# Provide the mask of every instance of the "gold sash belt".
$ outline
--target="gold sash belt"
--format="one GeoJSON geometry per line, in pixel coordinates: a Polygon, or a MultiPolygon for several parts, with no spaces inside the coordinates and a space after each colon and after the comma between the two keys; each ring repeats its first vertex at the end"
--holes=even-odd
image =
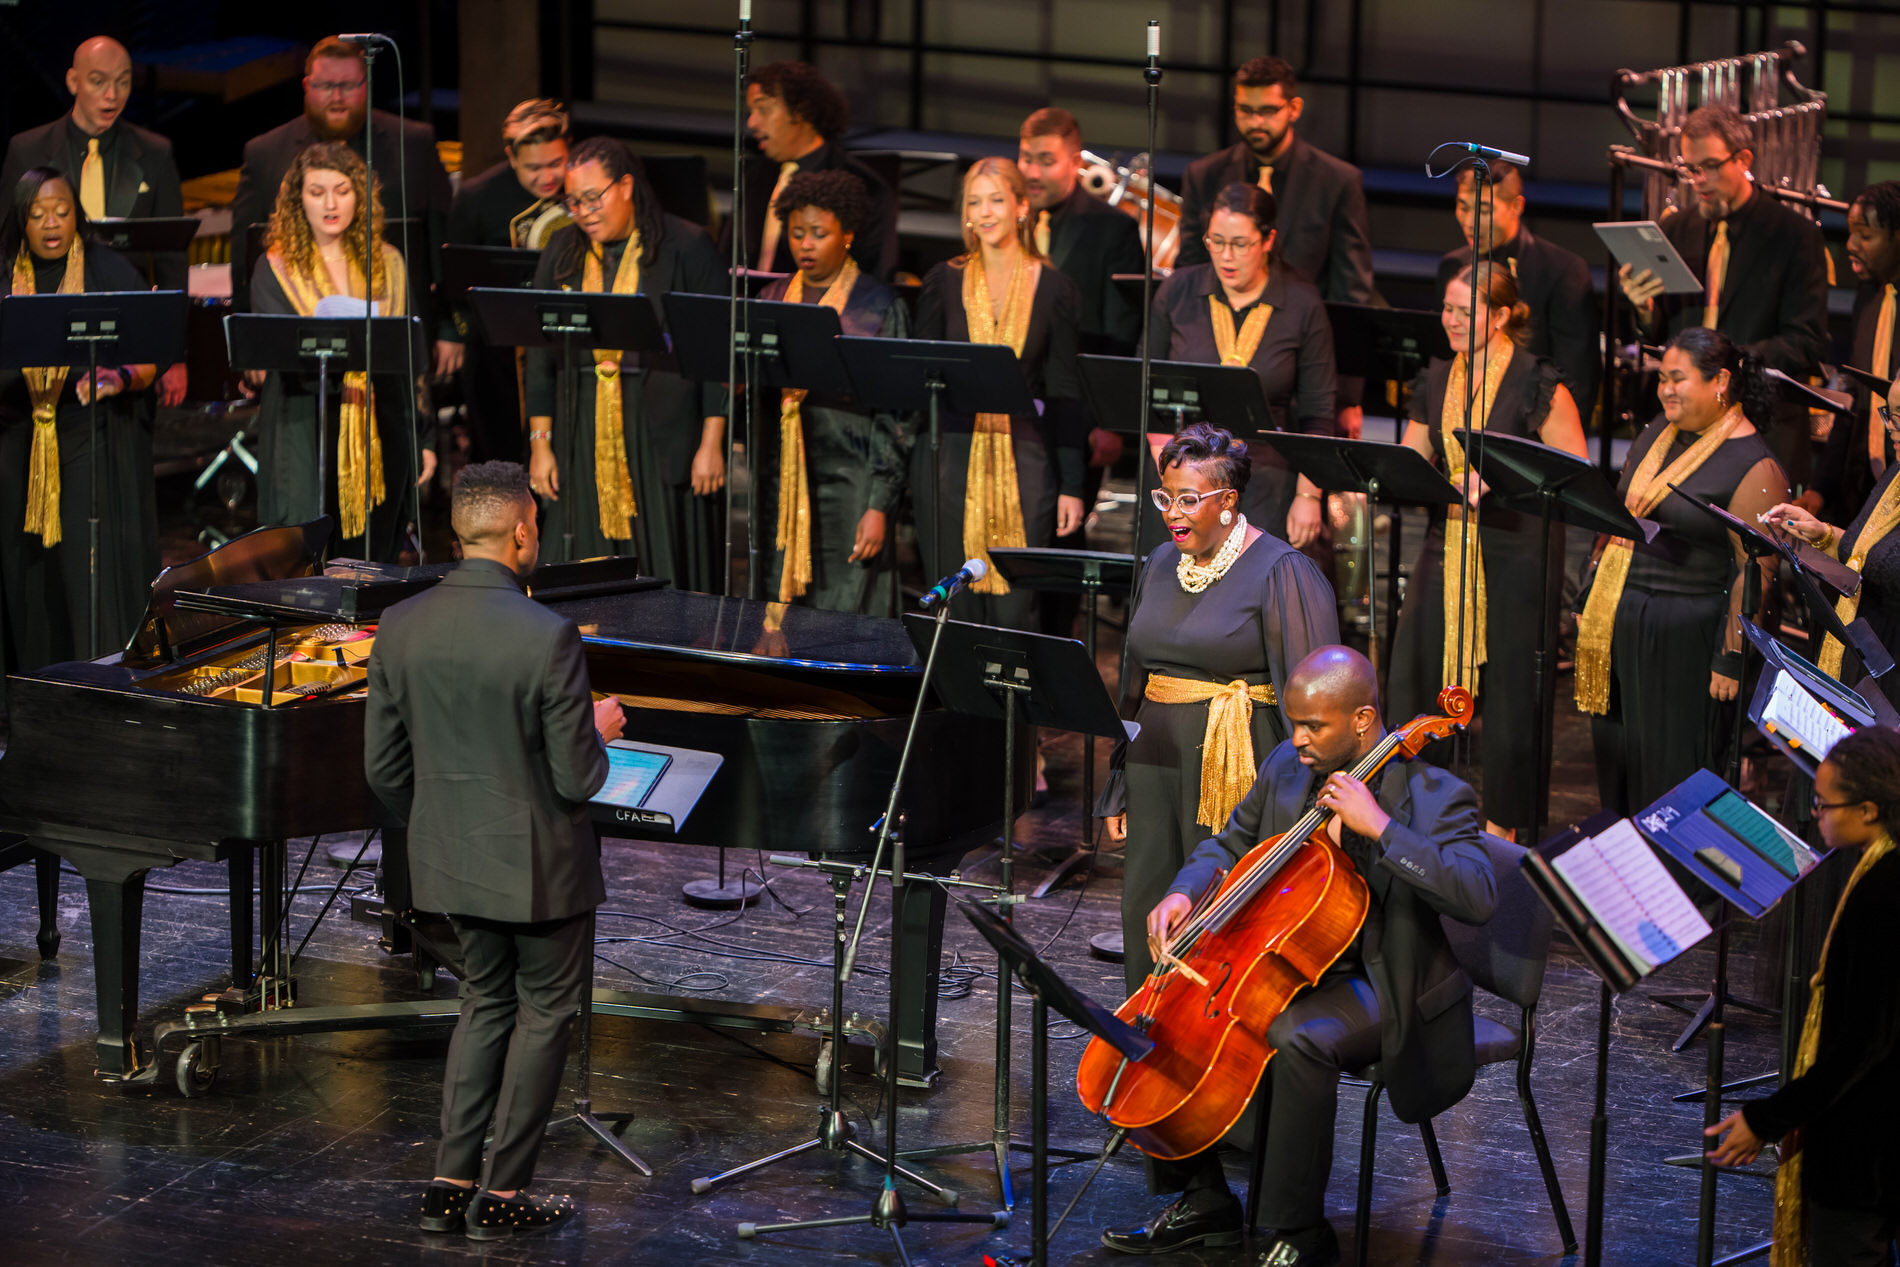
{"type": "Polygon", "coordinates": [[[1208,703],[1208,715],[1203,746],[1197,822],[1219,832],[1247,793],[1257,774],[1250,722],[1254,703],[1277,705],[1277,694],[1272,682],[1254,686],[1241,679],[1220,683],[1150,674],[1143,694],[1150,701],[1167,704],[1208,703]]]}
{"type": "MultiPolygon", "coordinates": [[[[69,375],[68,366],[28,368],[22,371],[31,404],[33,428],[30,453],[24,532],[40,535],[44,548],[59,544],[62,538],[60,508],[62,490],[57,429],[57,404],[69,375]]],[[[70,246],[58,294],[77,293],[83,290],[84,249],[82,240],[75,238],[70,246]]],[[[35,293],[34,268],[26,247],[22,245],[12,265],[12,294],[29,296],[35,293]]]]}

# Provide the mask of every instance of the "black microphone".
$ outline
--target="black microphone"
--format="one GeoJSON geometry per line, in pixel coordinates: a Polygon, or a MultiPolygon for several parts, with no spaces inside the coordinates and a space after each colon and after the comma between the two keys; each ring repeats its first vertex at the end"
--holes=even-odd
{"type": "Polygon", "coordinates": [[[1481,145],[1474,142],[1454,142],[1453,145],[1463,149],[1468,153],[1481,157],[1511,163],[1520,167],[1528,167],[1531,161],[1529,157],[1521,154],[1481,145]]]}
{"type": "Polygon", "coordinates": [[[341,34],[335,37],[342,42],[356,44],[366,44],[378,42],[393,45],[393,41],[389,36],[379,33],[354,33],[352,34],[341,34]]]}
{"type": "Polygon", "coordinates": [[[957,572],[943,579],[920,599],[920,606],[927,609],[947,601],[967,585],[981,580],[987,575],[988,567],[981,558],[971,558],[957,572]]]}

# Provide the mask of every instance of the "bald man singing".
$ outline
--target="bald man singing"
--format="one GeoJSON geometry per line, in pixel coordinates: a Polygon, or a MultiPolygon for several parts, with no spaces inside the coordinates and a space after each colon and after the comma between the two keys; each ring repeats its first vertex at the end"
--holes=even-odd
{"type": "MultiPolygon", "coordinates": [[[[1336,812],[1329,829],[1370,889],[1369,911],[1359,936],[1313,987],[1300,993],[1269,1029],[1271,1095],[1259,1221],[1276,1230],[1260,1267],[1323,1267],[1338,1260],[1338,1243],[1324,1216],[1340,1072],[1382,1061],[1394,1113],[1404,1122],[1421,1122],[1462,1099],[1476,1074],[1470,980],[1457,965],[1440,924],[1441,914],[1472,925],[1490,919],[1496,882],[1482,841],[1477,801],[1470,786],[1425,762],[1392,762],[1367,785],[1348,772],[1384,738],[1374,668],[1361,654],[1340,645],[1314,650],[1293,669],[1281,693],[1291,736],[1268,754],[1249,793],[1221,832],[1201,844],[1147,920],[1151,938],[1171,939],[1200,897],[1258,843],[1286,830],[1316,805],[1336,812]]],[[[1151,1191],[1183,1193],[1141,1228],[1104,1231],[1104,1245],[1127,1253],[1159,1253],[1195,1245],[1234,1245],[1242,1240],[1242,1212],[1212,1148],[1191,1158],[1151,1162],[1151,1191]]]]}

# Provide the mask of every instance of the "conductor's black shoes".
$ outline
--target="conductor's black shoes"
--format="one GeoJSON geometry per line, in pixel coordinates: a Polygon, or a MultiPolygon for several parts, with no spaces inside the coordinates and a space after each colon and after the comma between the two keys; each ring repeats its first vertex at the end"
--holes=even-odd
{"type": "Polygon", "coordinates": [[[1158,1213],[1144,1226],[1124,1230],[1108,1229],[1102,1233],[1102,1244],[1112,1250],[1132,1254],[1164,1253],[1197,1245],[1214,1247],[1238,1245],[1242,1240],[1243,1213],[1239,1201],[1228,1195],[1226,1200],[1205,1210],[1195,1208],[1198,1194],[1188,1194],[1158,1213]]]}
{"type": "Polygon", "coordinates": [[[438,1180],[431,1182],[426,1191],[421,1213],[420,1225],[423,1230],[444,1233],[464,1230],[466,1211],[476,1191],[474,1185],[466,1188],[438,1180]]]}
{"type": "Polygon", "coordinates": [[[466,1235],[468,1239],[483,1241],[505,1238],[515,1234],[543,1231],[564,1221],[576,1211],[576,1205],[572,1198],[564,1195],[537,1197],[524,1192],[505,1199],[482,1190],[469,1205],[466,1216],[466,1235]]]}
{"type": "Polygon", "coordinates": [[[1324,1221],[1312,1227],[1281,1232],[1259,1259],[1258,1267],[1330,1267],[1340,1261],[1338,1241],[1329,1223],[1324,1221]]]}

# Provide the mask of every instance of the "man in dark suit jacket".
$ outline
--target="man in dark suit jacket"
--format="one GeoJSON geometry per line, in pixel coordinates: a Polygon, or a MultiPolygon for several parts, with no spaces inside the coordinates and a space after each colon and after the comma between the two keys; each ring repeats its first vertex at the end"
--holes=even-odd
{"type": "Polygon", "coordinates": [[[623,720],[617,699],[593,705],[580,634],[572,622],[530,599],[521,588],[538,555],[536,512],[525,469],[514,463],[492,462],[465,467],[452,496],[452,525],[463,545],[463,564],[433,588],[385,612],[369,672],[365,763],[369,785],[408,830],[408,859],[415,907],[450,914],[465,958],[465,997],[448,1056],[436,1177],[425,1195],[422,1227],[486,1240],[553,1225],[573,1211],[571,1200],[525,1193],[563,1072],[571,1027],[591,974],[593,909],[605,898],[598,848],[584,806],[609,775],[602,739],[617,737],[623,720]],[[494,1142],[483,1168],[483,1138],[492,1117],[494,1142]]]}
{"type": "MultiPolygon", "coordinates": [[[[132,70],[128,51],[117,41],[101,35],[79,45],[65,83],[74,98],[73,111],[54,122],[16,134],[10,141],[0,171],[0,188],[9,195],[24,172],[37,167],[56,168],[69,178],[89,218],[151,219],[183,216],[181,184],[169,139],[125,121],[123,112],[131,92],[132,70]],[[86,202],[85,168],[94,146],[101,169],[98,201],[86,202]]],[[[166,252],[152,255],[152,280],[158,289],[183,290],[187,284],[188,261],[184,253],[166,252]]],[[[182,401],[186,387],[186,368],[182,363],[168,368],[159,382],[159,403],[169,408],[182,401]]]]}
{"type": "MultiPolygon", "coordinates": [[[[1667,215],[1662,230],[1693,271],[1714,281],[1713,250],[1719,240],[1727,257],[1719,276],[1719,293],[1666,297],[1649,269],[1633,275],[1627,266],[1618,271],[1623,292],[1637,308],[1646,341],[1662,343],[1687,326],[1710,324],[1770,366],[1804,382],[1827,351],[1828,258],[1819,225],[1756,189],[1749,170],[1754,158],[1750,125],[1730,106],[1703,106],[1686,117],[1681,133],[1682,157],[1694,176],[1695,206],[1667,215]]],[[[1808,409],[1801,402],[1783,398],[1765,437],[1796,488],[1808,483],[1811,463],[1808,409]]]]}
{"type": "Polygon", "coordinates": [[[1212,200],[1230,183],[1263,184],[1274,196],[1278,209],[1278,255],[1318,287],[1327,302],[1374,303],[1376,294],[1362,177],[1357,168],[1306,143],[1294,130],[1304,106],[1291,65],[1276,57],[1259,57],[1242,64],[1234,79],[1235,117],[1242,142],[1190,164],[1184,181],[1179,266],[1209,262],[1204,240],[1212,200]]]}
{"type": "MultiPolygon", "coordinates": [[[[1900,181],[1882,181],[1868,187],[1849,205],[1846,255],[1858,283],[1852,318],[1851,350],[1845,364],[1890,378],[1900,371],[1900,320],[1895,320],[1896,287],[1900,285],[1900,181]],[[1881,340],[1883,307],[1887,312],[1884,348],[1881,340]]],[[[1794,500],[1827,524],[1850,525],[1886,469],[1895,459],[1894,445],[1874,411],[1875,402],[1867,388],[1855,382],[1856,413],[1849,417],[1836,414],[1809,488],[1794,500]]]]}
{"type": "MultiPolygon", "coordinates": [[[[897,197],[887,182],[863,162],[849,155],[840,144],[849,117],[844,96],[816,69],[800,61],[766,63],[747,76],[747,128],[760,150],[745,157],[745,226],[748,267],[787,275],[795,270],[789,244],[770,206],[794,171],[846,170],[863,182],[874,209],[863,231],[856,235],[850,253],[861,269],[882,281],[889,281],[897,261],[897,197]]],[[[730,256],[729,218],[719,240],[722,252],[730,256]]]]}
{"type": "MultiPolygon", "coordinates": [[[[1393,1111],[1404,1122],[1426,1121],[1464,1097],[1476,1074],[1470,980],[1458,965],[1440,923],[1441,915],[1475,925],[1491,918],[1496,880],[1481,838],[1477,801],[1471,788],[1445,771],[1417,762],[1386,769],[1370,788],[1347,772],[1383,739],[1375,672],[1365,657],[1340,645],[1311,651],[1290,674],[1281,697],[1292,734],[1266,758],[1249,793],[1220,834],[1202,843],[1148,919],[1150,938],[1170,939],[1200,897],[1260,841],[1286,830],[1314,806],[1334,811],[1339,843],[1369,888],[1369,910],[1358,937],[1311,989],[1301,992],[1269,1027],[1271,1092],[1260,1220],[1278,1233],[1262,1261],[1296,1267],[1336,1262],[1338,1244],[1322,1213],[1330,1169],[1339,1073],[1378,1061],[1385,1070],[1393,1111]]],[[[1196,1244],[1238,1244],[1241,1212],[1212,1148],[1195,1157],[1153,1164],[1152,1187],[1185,1193],[1143,1228],[1103,1233],[1104,1244],[1126,1252],[1154,1253],[1196,1244]]]]}
{"type": "Polygon", "coordinates": [[[1522,223],[1526,202],[1522,177],[1515,165],[1492,160],[1483,202],[1489,223],[1481,223],[1479,178],[1475,168],[1460,171],[1455,212],[1466,244],[1442,257],[1436,275],[1440,301],[1449,282],[1472,262],[1474,249],[1509,267],[1517,281],[1521,300],[1531,309],[1531,330],[1526,350],[1552,361],[1562,372],[1587,427],[1594,406],[1602,368],[1599,335],[1603,325],[1587,263],[1577,254],[1533,235],[1522,223]]]}
{"type": "Polygon", "coordinates": [[[392,221],[408,216],[418,220],[416,237],[389,239],[405,253],[412,294],[412,311],[423,318],[425,330],[436,330],[432,373],[439,378],[455,373],[463,361],[460,337],[434,303],[434,288],[440,280],[440,243],[444,240],[451,203],[451,185],[438,155],[433,127],[369,108],[366,67],[360,46],[329,37],[315,45],[306,59],[304,115],[250,140],[244,148],[242,169],[232,207],[231,253],[233,308],[240,312],[249,310],[251,225],[266,223],[276,203],[282,179],[298,152],[319,141],[341,141],[362,156],[367,135],[372,137],[372,155],[387,217],[392,221]]]}

